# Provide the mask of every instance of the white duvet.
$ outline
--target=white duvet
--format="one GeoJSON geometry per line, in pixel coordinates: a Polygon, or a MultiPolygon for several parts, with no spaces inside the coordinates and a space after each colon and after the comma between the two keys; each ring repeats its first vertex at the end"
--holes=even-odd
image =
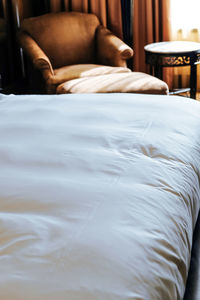
{"type": "Polygon", "coordinates": [[[93,95],[40,96],[0,96],[0,300],[155,300],[182,299],[189,267],[192,236],[199,208],[200,134],[200,104],[192,100],[177,97],[125,94],[93,95]]]}

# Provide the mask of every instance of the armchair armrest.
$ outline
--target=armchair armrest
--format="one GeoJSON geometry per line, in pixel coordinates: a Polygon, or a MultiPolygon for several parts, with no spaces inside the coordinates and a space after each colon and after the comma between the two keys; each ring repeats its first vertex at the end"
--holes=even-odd
{"type": "Polygon", "coordinates": [[[18,35],[18,39],[20,44],[24,51],[30,59],[34,66],[34,67],[38,69],[42,72],[44,79],[48,80],[50,78],[54,75],[53,69],[50,61],[43,51],[33,39],[27,33],[23,32],[19,32],[18,35]]]}
{"type": "Polygon", "coordinates": [[[97,56],[98,62],[104,65],[108,65],[120,67],[126,67],[126,60],[131,58],[133,55],[133,50],[121,40],[117,37],[110,31],[104,27],[102,26],[98,26],[96,33],[97,51],[97,56]]]}

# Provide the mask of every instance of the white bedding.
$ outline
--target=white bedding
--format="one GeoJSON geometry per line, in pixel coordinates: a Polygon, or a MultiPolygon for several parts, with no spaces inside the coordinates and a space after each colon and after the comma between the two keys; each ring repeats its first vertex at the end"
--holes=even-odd
{"type": "Polygon", "coordinates": [[[92,95],[33,96],[0,96],[0,299],[7,300],[140,300],[171,300],[182,299],[189,265],[192,236],[199,208],[200,134],[200,105],[195,101],[177,97],[124,94],[92,95]]]}

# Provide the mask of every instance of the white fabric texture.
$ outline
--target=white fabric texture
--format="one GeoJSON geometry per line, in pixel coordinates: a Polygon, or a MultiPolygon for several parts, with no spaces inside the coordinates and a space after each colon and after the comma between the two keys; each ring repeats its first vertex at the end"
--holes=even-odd
{"type": "Polygon", "coordinates": [[[89,94],[91,95],[29,96],[0,96],[0,294],[0,299],[9,300],[130,300],[182,299],[189,267],[192,236],[199,209],[200,123],[200,106],[197,102],[180,97],[128,94],[89,94]]]}

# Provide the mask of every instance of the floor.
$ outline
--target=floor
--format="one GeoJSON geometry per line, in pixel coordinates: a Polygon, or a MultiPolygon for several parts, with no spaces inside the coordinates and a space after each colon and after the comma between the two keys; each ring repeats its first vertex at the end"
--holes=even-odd
{"type": "MultiPolygon", "coordinates": [[[[190,94],[188,91],[187,93],[179,94],[177,95],[180,96],[186,97],[190,98],[190,94]]],[[[200,92],[198,92],[196,96],[196,100],[200,101],[200,92]]]]}
{"type": "Polygon", "coordinates": [[[197,93],[197,100],[200,101],[200,93],[197,93]]]}

